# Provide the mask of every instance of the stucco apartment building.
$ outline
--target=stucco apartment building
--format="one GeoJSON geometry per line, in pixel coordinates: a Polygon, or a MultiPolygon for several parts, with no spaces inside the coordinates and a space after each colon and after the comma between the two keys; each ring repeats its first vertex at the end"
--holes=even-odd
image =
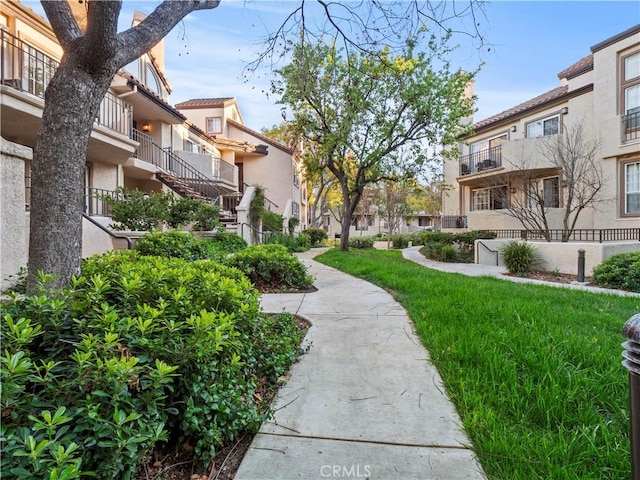
{"type": "MultiPolygon", "coordinates": [[[[236,102],[231,98],[222,100],[223,107],[211,115],[215,120],[202,122],[197,110],[187,108],[182,112],[169,104],[170,84],[164,74],[164,50],[162,41],[150,51],[117,73],[103,102],[92,132],[87,153],[84,193],[86,215],[83,219],[83,257],[115,248],[126,248],[125,240],[111,237],[104,229],[110,224],[108,211],[98,197],[121,187],[146,191],[171,191],[177,195],[197,197],[221,206],[229,220],[234,221],[233,210],[238,203],[250,201],[242,195],[253,190],[246,187],[254,182],[264,186],[272,208],[281,214],[302,216],[303,193],[292,155],[287,149],[245,126],[236,102]]],[[[44,105],[44,92],[62,56],[62,51],[47,21],[17,1],[2,1],[0,5],[0,131],[1,135],[0,170],[0,287],[8,286],[7,278],[27,264],[29,229],[30,170],[33,148],[44,105]]],[[[83,15],[82,4],[75,5],[77,15],[83,15]]],[[[140,22],[144,17],[137,13],[132,22],[140,22]]]]}
{"type": "Polygon", "coordinates": [[[461,147],[461,156],[457,162],[447,162],[444,169],[445,181],[453,187],[443,199],[443,215],[466,220],[453,226],[475,229],[523,229],[522,223],[508,213],[508,204],[524,194],[522,184],[514,181],[516,173],[527,176],[543,192],[551,229],[562,229],[562,213],[566,198],[567,184],[560,171],[541,151],[540,144],[582,123],[588,141],[597,140],[601,142],[597,157],[606,181],[600,200],[594,208],[589,208],[580,214],[576,227],[582,229],[619,229],[640,227],[640,25],[636,25],[591,47],[589,55],[559,73],[559,86],[532,99],[473,125],[474,133],[466,138],[461,147]]]}

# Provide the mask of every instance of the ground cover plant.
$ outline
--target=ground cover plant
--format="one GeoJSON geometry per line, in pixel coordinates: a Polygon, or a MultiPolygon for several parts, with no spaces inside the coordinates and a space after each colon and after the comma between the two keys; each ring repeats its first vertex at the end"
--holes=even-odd
{"type": "Polygon", "coordinates": [[[68,290],[52,290],[43,285],[36,294],[15,296],[3,305],[0,339],[4,349],[0,364],[3,382],[1,403],[2,419],[0,440],[2,477],[10,479],[76,479],[93,473],[97,478],[131,479],[160,459],[181,449],[208,461],[222,444],[258,427],[270,413],[264,386],[276,382],[297,357],[303,333],[290,314],[268,316],[260,311],[258,293],[241,271],[207,260],[197,261],[141,255],[133,250],[93,257],[84,262],[82,273],[68,290]]]}
{"type": "Polygon", "coordinates": [[[611,256],[601,264],[594,268],[593,275],[593,279],[596,284],[608,288],[619,288],[625,290],[636,292],[640,292],[640,252],[635,252],[631,253],[624,253],[611,256]]]}
{"type": "Polygon", "coordinates": [[[304,290],[312,287],[313,277],[308,274],[306,266],[296,257],[290,253],[285,246],[278,244],[267,244],[265,245],[255,245],[229,256],[223,260],[226,265],[236,268],[245,274],[261,292],[287,291],[294,290],[304,290]]]}
{"type": "Polygon", "coordinates": [[[315,258],[321,262],[365,279],[390,291],[406,309],[445,382],[447,392],[457,408],[481,464],[490,480],[583,479],[630,479],[628,390],[627,372],[621,365],[622,325],[640,309],[640,298],[593,293],[554,287],[514,283],[487,277],[477,278],[435,271],[405,260],[398,251],[360,251],[342,252],[331,250],[315,258]]]}

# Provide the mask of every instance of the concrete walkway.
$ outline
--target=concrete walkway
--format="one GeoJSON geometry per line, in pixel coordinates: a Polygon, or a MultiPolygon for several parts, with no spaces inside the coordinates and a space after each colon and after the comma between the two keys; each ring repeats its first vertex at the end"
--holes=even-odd
{"type": "Polygon", "coordinates": [[[469,276],[490,276],[518,283],[528,283],[546,285],[554,287],[577,289],[594,293],[604,293],[622,296],[633,296],[640,297],[640,293],[611,289],[602,288],[587,284],[577,283],[568,284],[555,282],[550,282],[527,278],[517,277],[506,275],[507,269],[503,266],[497,266],[474,264],[437,262],[426,258],[419,252],[421,246],[407,248],[402,250],[403,256],[407,259],[433,269],[451,273],[458,273],[469,276]]]}
{"type": "Polygon", "coordinates": [[[316,279],[317,292],[305,294],[266,294],[261,297],[265,312],[289,311],[308,319],[312,324],[305,341],[311,344],[310,350],[293,366],[290,379],[280,390],[275,405],[275,417],[261,426],[236,475],[236,480],[252,480],[354,478],[375,480],[484,479],[484,474],[468,446],[470,442],[461,428],[461,422],[446,394],[439,374],[430,362],[428,354],[413,331],[412,324],[403,308],[382,289],[311,260],[318,249],[298,255],[316,279]]]}

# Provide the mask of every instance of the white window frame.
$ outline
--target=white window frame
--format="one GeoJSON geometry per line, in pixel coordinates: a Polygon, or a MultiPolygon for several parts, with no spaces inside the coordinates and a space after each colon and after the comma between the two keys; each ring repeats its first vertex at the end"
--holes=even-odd
{"type": "Polygon", "coordinates": [[[498,186],[478,189],[474,189],[472,192],[472,198],[471,211],[479,211],[500,210],[508,208],[507,206],[508,202],[508,190],[506,185],[496,185],[498,186]],[[504,198],[502,204],[502,208],[494,208],[496,203],[495,196],[500,189],[504,192],[504,198]]]}
{"type": "Polygon", "coordinates": [[[218,134],[222,133],[222,117],[220,116],[216,116],[212,117],[206,117],[205,122],[206,133],[218,134]],[[219,126],[216,130],[213,122],[217,120],[219,122],[219,126]],[[211,125],[211,129],[210,126],[210,122],[212,122],[211,125]]]}
{"type": "Polygon", "coordinates": [[[640,214],[640,208],[636,211],[629,211],[629,195],[636,195],[640,196],[640,161],[637,162],[632,162],[624,164],[624,177],[623,181],[624,189],[624,214],[631,215],[640,214]],[[631,166],[635,170],[631,179],[629,172],[631,166]]]}
{"type": "Polygon", "coordinates": [[[555,114],[544,118],[530,122],[526,124],[526,128],[527,138],[537,138],[545,136],[559,134],[560,132],[560,114],[555,114]],[[550,133],[545,133],[545,123],[552,120],[557,120],[557,131],[550,133]],[[536,130],[538,131],[534,131],[532,127],[537,127],[536,130]]]}

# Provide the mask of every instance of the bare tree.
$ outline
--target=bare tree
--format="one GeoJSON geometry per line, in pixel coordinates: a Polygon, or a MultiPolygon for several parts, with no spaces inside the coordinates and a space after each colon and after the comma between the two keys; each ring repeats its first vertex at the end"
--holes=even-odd
{"type": "MultiPolygon", "coordinates": [[[[547,161],[553,170],[546,169],[543,177],[538,169],[534,168],[532,159],[524,155],[516,162],[509,162],[514,166],[514,170],[508,174],[508,186],[515,193],[511,195],[508,202],[504,199],[498,200],[507,204],[507,213],[518,220],[527,229],[539,231],[548,242],[552,240],[551,232],[555,222],[551,215],[552,209],[559,209],[562,213],[562,242],[568,241],[574,231],[580,214],[587,208],[597,208],[598,204],[603,201],[602,192],[607,180],[598,157],[601,141],[588,135],[582,123],[577,123],[558,135],[539,138],[538,154],[547,161]]],[[[506,190],[502,193],[499,192],[495,195],[506,195],[506,190]]]]}
{"type": "Polygon", "coordinates": [[[391,237],[395,232],[400,234],[400,226],[403,220],[410,212],[410,208],[407,202],[410,194],[416,187],[416,183],[414,179],[405,180],[386,181],[382,184],[377,206],[378,212],[388,225],[387,245],[387,249],[390,249],[391,237]]]}

